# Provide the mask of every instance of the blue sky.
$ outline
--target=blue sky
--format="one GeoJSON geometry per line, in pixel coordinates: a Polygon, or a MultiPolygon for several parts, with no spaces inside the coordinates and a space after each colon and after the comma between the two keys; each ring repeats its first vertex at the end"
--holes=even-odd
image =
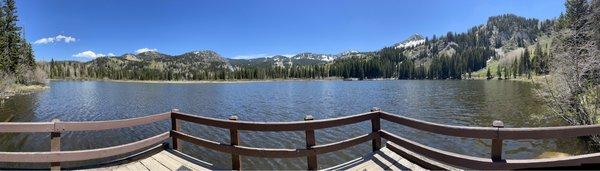
{"type": "Polygon", "coordinates": [[[87,0],[36,0],[17,0],[19,23],[23,28],[27,40],[31,42],[38,60],[87,60],[99,55],[118,55],[146,50],[154,50],[173,55],[195,50],[213,50],[227,58],[247,58],[280,54],[287,55],[305,52],[325,53],[336,54],[348,50],[373,51],[400,41],[415,33],[427,36],[444,34],[449,31],[462,32],[473,26],[485,23],[489,16],[509,13],[541,19],[556,18],[564,9],[562,0],[466,0],[462,1],[436,0],[403,1],[397,0],[366,1],[362,0],[241,0],[237,1],[221,0],[87,0]]]}

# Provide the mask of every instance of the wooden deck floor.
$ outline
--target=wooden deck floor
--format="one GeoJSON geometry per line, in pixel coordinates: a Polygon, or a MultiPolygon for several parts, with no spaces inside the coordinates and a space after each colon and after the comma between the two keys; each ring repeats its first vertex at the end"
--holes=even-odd
{"type": "Polygon", "coordinates": [[[110,165],[105,167],[86,169],[84,170],[97,171],[173,171],[188,170],[197,171],[214,170],[212,165],[208,163],[195,159],[184,154],[176,151],[170,150],[163,150],[148,157],[127,163],[118,165],[110,165]]]}
{"type": "Polygon", "coordinates": [[[363,171],[369,171],[392,170],[415,170],[419,171],[423,170],[427,170],[407,160],[385,147],[376,152],[364,157],[353,160],[343,164],[326,169],[327,170],[340,170],[363,171]]]}
{"type": "MultiPolygon", "coordinates": [[[[152,155],[125,163],[114,165],[110,165],[97,168],[86,169],[84,170],[119,171],[168,171],[191,170],[195,171],[214,170],[220,170],[209,163],[202,161],[179,152],[170,149],[168,150],[162,150],[152,155]]],[[[404,158],[386,147],[384,147],[378,151],[363,157],[332,167],[322,170],[341,170],[364,171],[395,170],[415,170],[419,171],[424,170],[428,170],[404,158]]],[[[444,170],[461,170],[459,169],[444,167],[444,170]]]]}

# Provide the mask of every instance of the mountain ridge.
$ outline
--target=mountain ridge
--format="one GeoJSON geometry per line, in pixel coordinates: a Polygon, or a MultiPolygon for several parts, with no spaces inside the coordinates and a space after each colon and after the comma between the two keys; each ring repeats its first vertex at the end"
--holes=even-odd
{"type": "Polygon", "coordinates": [[[540,36],[549,35],[555,20],[542,21],[532,18],[527,18],[511,14],[504,14],[490,17],[487,22],[473,27],[464,32],[458,33],[449,32],[439,37],[435,35],[430,39],[417,34],[412,35],[400,42],[376,51],[365,52],[353,51],[347,51],[336,54],[326,54],[303,52],[290,57],[279,55],[249,59],[237,59],[225,58],[213,50],[192,51],[177,55],[169,55],[154,51],[135,54],[128,54],[112,57],[102,57],[80,64],[86,67],[101,70],[108,68],[115,70],[124,70],[128,72],[150,72],[160,79],[176,79],[237,78],[283,78],[300,76],[321,77],[336,76],[334,77],[381,78],[414,79],[459,79],[469,73],[485,68],[490,60],[498,60],[504,57],[503,53],[524,48],[536,44],[540,36]],[[177,75],[177,77],[166,77],[165,74],[170,75],[177,75]]]}

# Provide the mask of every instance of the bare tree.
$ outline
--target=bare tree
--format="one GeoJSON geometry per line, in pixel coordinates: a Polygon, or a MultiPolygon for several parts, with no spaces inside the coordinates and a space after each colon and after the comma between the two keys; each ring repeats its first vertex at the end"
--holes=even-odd
{"type": "MultiPolygon", "coordinates": [[[[600,113],[600,82],[599,78],[600,64],[600,60],[597,37],[598,33],[596,20],[598,19],[599,11],[598,0],[592,2],[588,2],[584,0],[569,0],[567,3],[567,16],[561,20],[567,20],[568,26],[555,30],[555,43],[553,46],[553,54],[551,65],[551,74],[544,79],[539,92],[544,96],[553,113],[567,122],[572,125],[594,125],[599,123],[600,113]],[[568,13],[576,13],[571,15],[568,13]]],[[[591,136],[586,138],[595,149],[600,149],[600,136],[591,136]]]]}

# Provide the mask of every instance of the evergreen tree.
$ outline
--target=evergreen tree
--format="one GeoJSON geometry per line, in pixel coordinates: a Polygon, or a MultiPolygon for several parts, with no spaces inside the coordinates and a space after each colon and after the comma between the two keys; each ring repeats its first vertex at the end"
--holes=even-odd
{"type": "Polygon", "coordinates": [[[17,26],[18,19],[16,13],[16,5],[14,0],[6,0],[4,5],[2,9],[4,12],[5,17],[4,18],[4,24],[2,28],[5,33],[5,45],[3,50],[4,55],[9,56],[4,60],[7,60],[8,66],[7,65],[9,73],[14,73],[18,63],[20,55],[19,54],[21,40],[20,35],[21,28],[17,26]]]}
{"type": "Polygon", "coordinates": [[[0,72],[7,72],[9,71],[9,67],[12,63],[6,50],[7,39],[7,35],[5,29],[5,16],[6,18],[3,8],[4,10],[4,2],[0,0],[0,72]]]}
{"type": "Polygon", "coordinates": [[[496,76],[497,74],[498,79],[502,79],[502,72],[500,66],[498,66],[496,72],[496,76]]]}
{"type": "Polygon", "coordinates": [[[564,16],[566,21],[566,25],[570,27],[570,29],[577,30],[581,28],[585,22],[585,17],[587,14],[588,9],[586,0],[568,0],[565,2],[566,12],[564,16]]]}
{"type": "Polygon", "coordinates": [[[492,79],[492,75],[490,71],[490,69],[488,66],[487,70],[487,74],[486,75],[488,80],[491,79],[492,79]]]}
{"type": "Polygon", "coordinates": [[[546,62],[547,60],[545,56],[539,43],[535,45],[535,48],[534,55],[532,59],[533,70],[537,73],[535,74],[546,74],[547,72],[547,66],[546,62]]]}
{"type": "Polygon", "coordinates": [[[518,64],[516,57],[513,61],[513,63],[511,67],[513,74],[512,72],[513,78],[516,78],[519,72],[519,62],[518,64]]]}
{"type": "Polygon", "coordinates": [[[509,79],[510,78],[510,74],[509,70],[505,67],[503,67],[504,77],[504,79],[509,79]]]}
{"type": "Polygon", "coordinates": [[[531,69],[531,64],[529,52],[527,48],[525,48],[525,49],[520,59],[521,59],[520,64],[519,62],[520,66],[519,75],[524,74],[529,74],[529,73],[531,69]]]}
{"type": "Polygon", "coordinates": [[[19,63],[26,66],[31,67],[35,67],[35,61],[33,51],[31,46],[25,39],[21,39],[21,45],[19,53],[21,55],[19,63]]]}

